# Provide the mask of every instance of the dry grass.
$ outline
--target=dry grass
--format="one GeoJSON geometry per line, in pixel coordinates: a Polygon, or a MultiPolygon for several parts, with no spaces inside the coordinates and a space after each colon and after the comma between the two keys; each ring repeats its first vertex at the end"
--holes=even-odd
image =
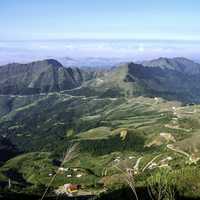
{"type": "Polygon", "coordinates": [[[135,184],[136,183],[135,180],[136,173],[135,175],[134,167],[130,165],[132,164],[126,160],[122,162],[118,165],[115,165],[115,166],[122,174],[125,181],[131,189],[133,192],[136,199],[137,200],[138,200],[137,191],[136,193],[135,184]]]}
{"type": "Polygon", "coordinates": [[[147,163],[144,167],[140,167],[140,163],[143,157],[139,157],[136,161],[137,162],[133,163],[128,160],[124,160],[119,163],[120,164],[115,165],[115,169],[116,167],[122,174],[125,181],[131,189],[132,190],[134,195],[136,199],[137,200],[138,200],[138,196],[136,190],[136,177],[141,175],[157,158],[161,156],[162,155],[157,155],[147,163]]]}

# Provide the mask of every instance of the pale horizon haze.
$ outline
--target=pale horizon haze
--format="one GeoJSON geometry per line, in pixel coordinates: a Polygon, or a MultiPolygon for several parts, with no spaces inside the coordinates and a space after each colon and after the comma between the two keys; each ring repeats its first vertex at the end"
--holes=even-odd
{"type": "Polygon", "coordinates": [[[187,1],[183,0],[171,0],[167,1],[153,0],[126,0],[122,1],[106,0],[97,1],[87,0],[84,1],[80,0],[43,0],[0,0],[0,6],[1,10],[0,15],[0,64],[5,64],[11,62],[27,62],[38,59],[70,57],[74,58],[85,57],[95,57],[118,58],[137,60],[151,59],[159,57],[185,57],[199,61],[200,43],[200,28],[199,23],[200,15],[199,11],[200,7],[200,1],[196,0],[187,1]]]}

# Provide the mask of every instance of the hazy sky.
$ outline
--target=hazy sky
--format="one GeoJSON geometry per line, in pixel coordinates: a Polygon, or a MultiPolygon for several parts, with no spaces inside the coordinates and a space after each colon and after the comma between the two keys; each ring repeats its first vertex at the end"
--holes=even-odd
{"type": "Polygon", "coordinates": [[[120,38],[122,39],[127,38],[138,39],[136,38],[149,39],[175,39],[196,40],[200,40],[200,28],[199,24],[200,16],[200,0],[0,0],[0,40],[15,40],[50,39],[73,38],[120,38]]]}
{"type": "Polygon", "coordinates": [[[12,62],[25,62],[40,59],[62,57],[114,57],[137,60],[150,59],[158,57],[169,57],[182,56],[198,60],[200,60],[200,27],[199,23],[200,17],[200,0],[0,0],[0,64],[12,62]]]}

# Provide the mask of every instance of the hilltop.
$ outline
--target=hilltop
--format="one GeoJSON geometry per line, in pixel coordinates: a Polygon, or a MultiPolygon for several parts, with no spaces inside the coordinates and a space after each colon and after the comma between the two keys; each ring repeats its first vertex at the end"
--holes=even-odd
{"type": "Polygon", "coordinates": [[[30,94],[43,93],[55,91],[59,91],[67,89],[71,89],[80,86],[84,79],[79,69],[75,68],[64,68],[58,61],[51,59],[47,59],[49,60],[38,61],[26,64],[19,64],[15,63],[6,65],[0,67],[0,94],[30,94]]]}
{"type": "Polygon", "coordinates": [[[159,96],[164,98],[168,100],[177,100],[181,101],[185,103],[198,103],[200,100],[200,92],[199,94],[200,85],[198,84],[200,80],[200,73],[193,74],[180,71],[176,70],[173,66],[171,68],[158,66],[152,67],[146,67],[140,64],[131,63],[127,63],[119,66],[115,68],[104,76],[94,80],[92,80],[88,83],[88,87],[92,88],[103,95],[122,96],[143,96],[150,97],[159,96]]]}
{"type": "Polygon", "coordinates": [[[179,72],[186,73],[184,74],[189,74],[193,75],[198,74],[200,73],[200,64],[193,61],[189,59],[183,57],[167,58],[162,57],[160,58],[148,61],[143,61],[141,64],[148,67],[159,67],[163,69],[168,69],[175,70],[179,72]]]}

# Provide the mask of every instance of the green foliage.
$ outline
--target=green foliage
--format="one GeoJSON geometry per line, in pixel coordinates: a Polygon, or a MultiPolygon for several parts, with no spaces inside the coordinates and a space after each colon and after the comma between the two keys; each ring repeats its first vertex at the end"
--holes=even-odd
{"type": "Polygon", "coordinates": [[[149,194],[152,199],[153,200],[174,200],[175,198],[175,193],[176,179],[171,175],[170,171],[166,170],[161,170],[147,179],[147,186],[149,193],[149,194]]]}

